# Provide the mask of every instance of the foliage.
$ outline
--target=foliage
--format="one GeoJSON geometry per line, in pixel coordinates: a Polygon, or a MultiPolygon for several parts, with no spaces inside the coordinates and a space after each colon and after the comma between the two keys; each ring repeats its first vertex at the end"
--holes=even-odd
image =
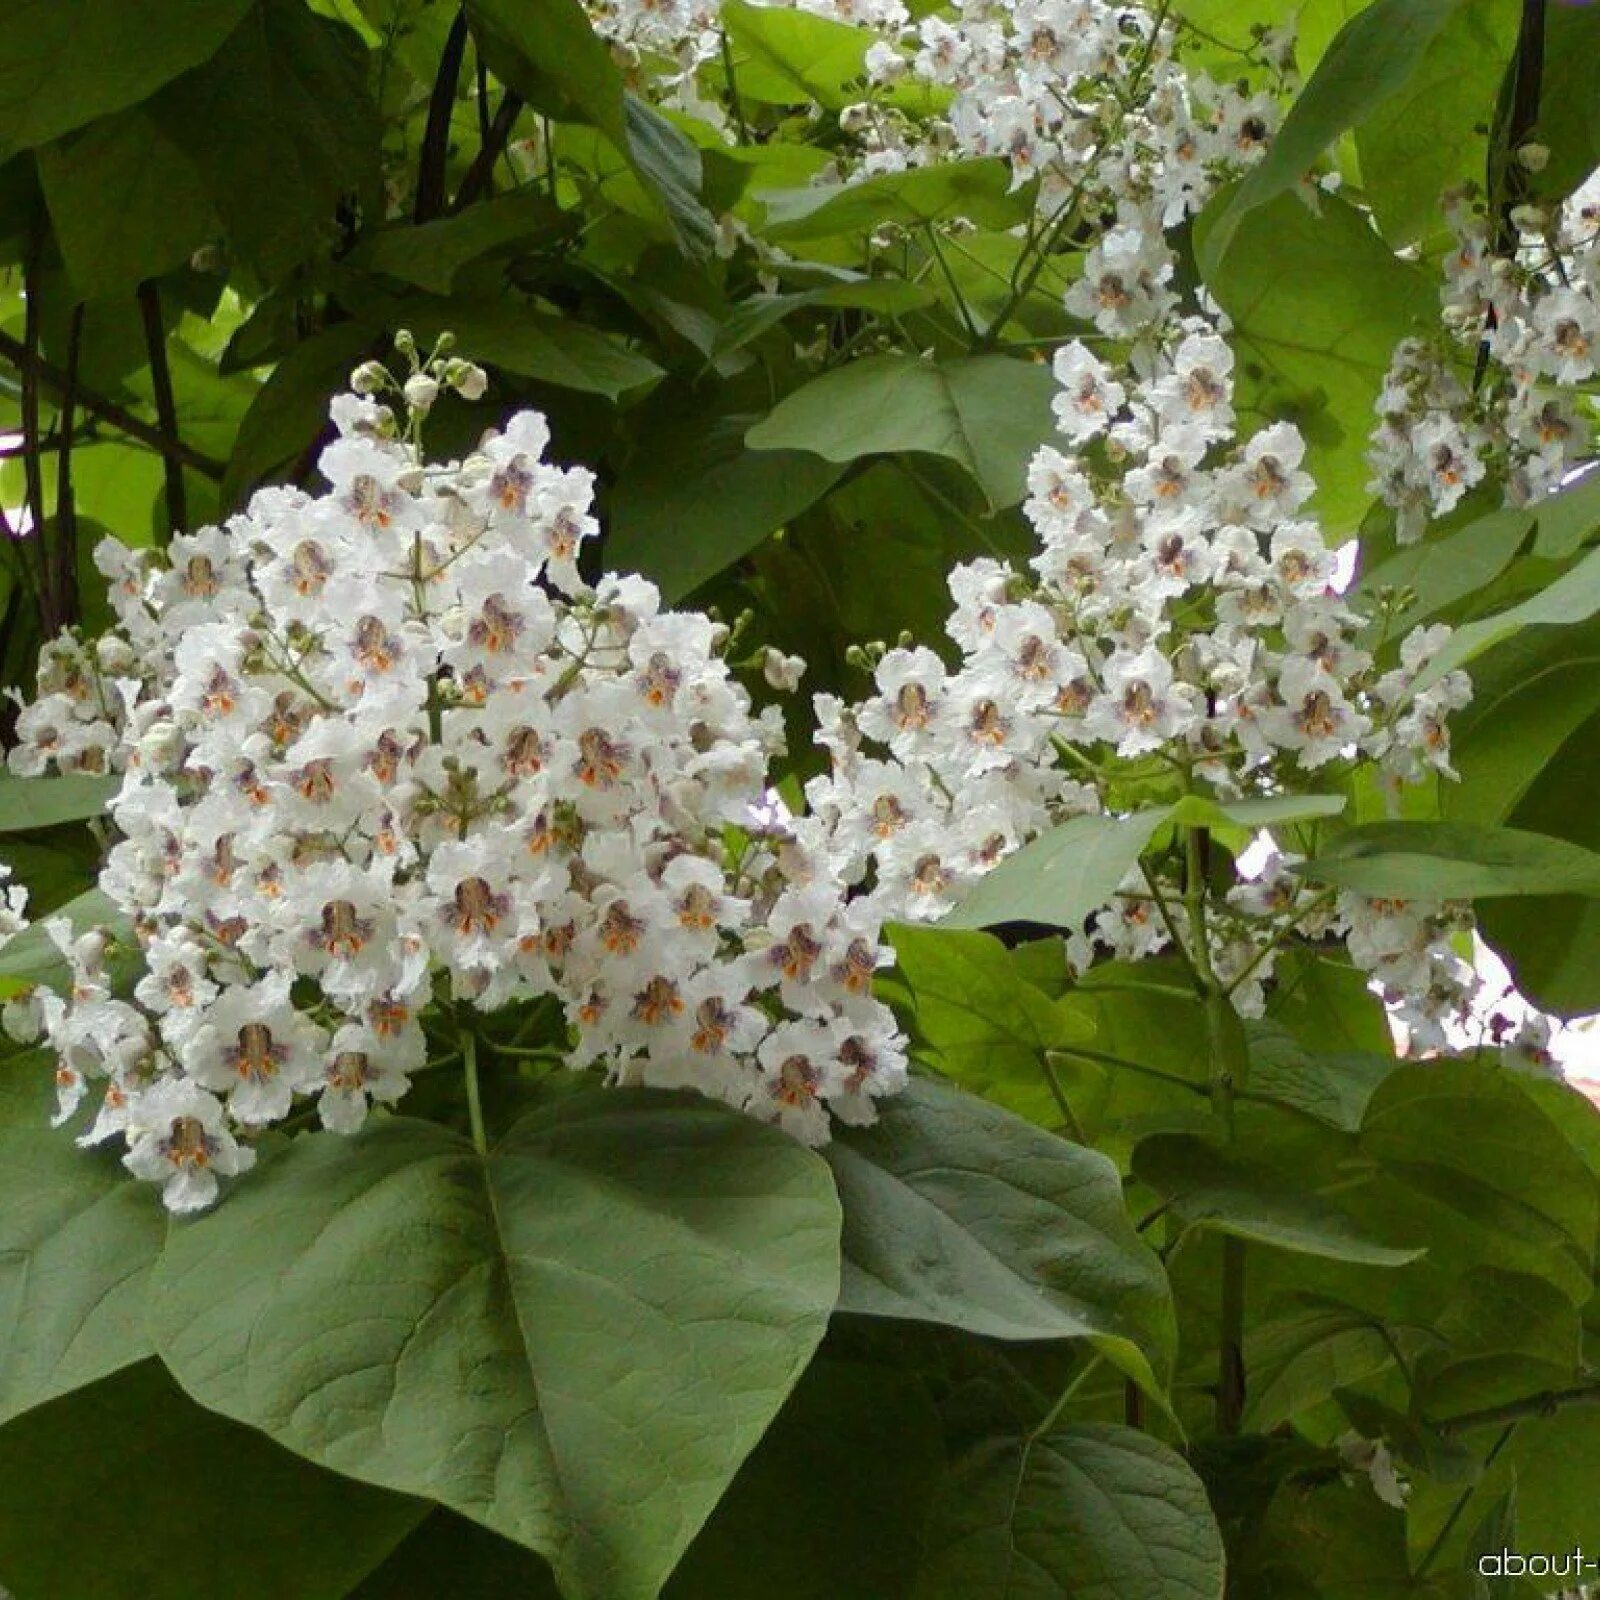
{"type": "MultiPolygon", "coordinates": [[[[1600,1444],[1595,1321],[1600,1112],[1550,1070],[1546,1020],[1461,995],[1463,959],[1481,934],[1531,1001],[1560,1017],[1600,1009],[1600,831],[1595,820],[1600,503],[1591,307],[1544,262],[1599,260],[1600,8],[1460,0],[1176,0],[1156,6],[640,5],[551,0],[11,0],[0,50],[0,667],[11,769],[0,785],[0,997],[19,1046],[0,1057],[0,1586],[22,1600],[522,1594],[570,1600],[1327,1600],[1532,1594],[1477,1575],[1484,1551],[1566,1549],[1584,1538],[1600,1444]],[[180,915],[130,891],[130,854],[176,676],[150,672],[151,638],[225,620],[226,584],[175,595],[203,524],[255,539],[277,513],[329,517],[337,495],[249,503],[258,489],[317,493],[329,410],[355,368],[422,469],[421,431],[464,504],[486,425],[537,409],[553,460],[593,469],[595,527],[566,588],[637,571],[704,625],[679,662],[725,677],[775,745],[771,821],[673,822],[754,906],[729,959],[758,956],[781,875],[810,873],[859,925],[912,1075],[815,1150],[788,1136],[808,1089],[773,1076],[776,1128],[661,1083],[602,1087],[554,988],[481,1011],[448,965],[422,978],[427,1034],[407,1101],[344,1134],[297,1101],[277,1132],[240,1124],[240,1175],[207,1215],[168,1218],[72,1113],[108,1048],[88,1022],[150,1004],[146,950],[180,915]],[[1094,618],[1091,583],[1072,639],[1177,640],[1168,664],[1249,635],[1267,731],[1247,761],[1219,743],[1228,688],[1153,709],[1132,677],[1126,728],[1073,723],[1006,770],[1033,785],[990,852],[913,895],[928,858],[886,844],[917,780],[943,791],[930,837],[990,827],[991,766],[941,767],[890,713],[982,676],[990,630],[1035,603],[1063,617],[1073,562],[1029,576],[1079,478],[1118,562],[1155,446],[1138,435],[1184,349],[1203,436],[1177,478],[1258,485],[1227,531],[1299,564],[1306,614],[1340,613],[1303,651],[1282,619],[1230,622],[1202,584],[1094,618]],[[1060,90],[1065,11],[1110,30],[1105,56],[1060,90]],[[1327,667],[1295,715],[1280,664],[1297,651],[1327,667]],[[1004,67],[938,45],[967,12],[1004,67]],[[1316,560],[1350,540],[1357,561],[1347,607],[1316,560]],[[404,328],[414,381],[377,375],[404,328]],[[1144,712],[1191,719],[1143,740],[1144,712]],[[23,1047],[48,1007],[54,1049],[23,1047]]],[[[968,707],[980,735],[1026,701],[1016,684],[968,707]]],[[[710,715],[681,730],[692,755],[720,737],[710,715]]]]}

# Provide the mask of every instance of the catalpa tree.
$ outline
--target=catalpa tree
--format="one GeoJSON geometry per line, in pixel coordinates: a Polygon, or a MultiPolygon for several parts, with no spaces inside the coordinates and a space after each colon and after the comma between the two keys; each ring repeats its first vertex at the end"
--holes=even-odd
{"type": "Polygon", "coordinates": [[[1027,0],[144,0],[12,0],[0,49],[0,733],[0,1585],[17,1600],[529,1596],[547,1600],[1461,1600],[1579,1590],[1599,1574],[1600,1368],[1591,1354],[1600,1193],[1592,1015],[1600,1011],[1600,831],[1593,805],[1600,591],[1600,8],[1548,0],[1027,0]]]}

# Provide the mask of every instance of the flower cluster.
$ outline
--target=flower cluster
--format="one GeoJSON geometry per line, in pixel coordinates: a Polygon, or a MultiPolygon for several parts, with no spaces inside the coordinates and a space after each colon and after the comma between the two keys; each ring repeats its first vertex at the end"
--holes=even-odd
{"type": "Polygon", "coordinates": [[[1409,339],[1399,346],[1378,403],[1380,422],[1371,440],[1372,490],[1395,508],[1400,540],[1415,541],[1430,518],[1447,513],[1486,477],[1502,484],[1509,504],[1523,504],[1553,489],[1593,445],[1593,415],[1584,416],[1571,389],[1600,373],[1600,178],[1598,172],[1553,213],[1519,207],[1513,218],[1522,228],[1514,248],[1497,252],[1494,222],[1468,192],[1451,196],[1445,210],[1456,242],[1445,258],[1441,330],[1432,339],[1409,339]]]}
{"type": "MultiPolygon", "coordinates": [[[[1313,489],[1296,429],[1281,423],[1235,443],[1229,346],[1202,323],[1193,323],[1131,388],[1080,344],[1057,353],[1057,419],[1070,450],[1041,448],[1031,465],[1026,512],[1040,540],[1027,572],[988,558],[958,567],[949,580],[955,607],[947,628],[962,657],[954,671],[927,647],[889,649],[875,660],[875,692],[853,707],[825,699],[817,707],[832,770],[809,785],[816,850],[884,916],[926,920],[944,915],[985,872],[1043,829],[1075,814],[1113,811],[1131,784],[1183,786],[1223,800],[1300,792],[1359,759],[1377,763],[1392,785],[1449,770],[1448,714],[1471,694],[1465,675],[1451,671],[1421,690],[1416,681],[1449,635],[1443,627],[1415,631],[1400,644],[1398,665],[1381,672],[1363,638],[1367,620],[1340,592],[1335,558],[1304,506],[1313,489]]],[[[1461,966],[1448,948],[1449,908],[1371,906],[1357,897],[1318,896],[1278,858],[1232,894],[1206,927],[1210,963],[1244,1010],[1257,1008],[1278,937],[1288,923],[1347,928],[1353,960],[1397,991],[1425,991],[1461,966]]],[[[1069,957],[1081,968],[1102,951],[1133,959],[1164,947],[1185,915],[1177,895],[1137,877],[1071,941],[1069,957]]]]}
{"type": "MultiPolygon", "coordinates": [[[[100,1108],[85,1143],[125,1134],[131,1171],[164,1182],[169,1206],[196,1208],[253,1158],[248,1137],[312,1101],[327,1128],[351,1132],[487,1011],[550,996],[569,1030],[559,1049],[573,1065],[603,1064],[611,1082],[695,1088],[821,1142],[833,1117],[862,1122],[903,1077],[905,1057],[890,1014],[870,993],[881,952],[874,908],[788,874],[782,836],[761,819],[768,760],[780,741],[775,709],[759,716],[719,655],[721,630],[704,615],[663,611],[655,588],[637,577],[580,578],[578,550],[593,528],[590,475],[547,463],[544,420],[523,412],[461,462],[425,466],[414,439],[427,396],[409,382],[406,428],[378,398],[346,394],[332,406],[339,436],[322,457],[327,494],[268,489],[226,527],[174,538],[164,561],[107,542],[99,552],[124,626],[98,652],[129,669],[108,684],[121,709],[97,737],[103,763],[126,771],[111,813],[119,832],[100,885],[136,928],[144,971],[130,997],[115,993],[104,971],[105,938],[48,923],[74,968],[71,1001],[40,991],[36,1002],[56,1056],[62,1121],[93,1083],[100,1108]]],[[[28,715],[22,771],[75,750],[84,694],[77,653],[63,647],[45,657],[48,712],[28,715]]]]}

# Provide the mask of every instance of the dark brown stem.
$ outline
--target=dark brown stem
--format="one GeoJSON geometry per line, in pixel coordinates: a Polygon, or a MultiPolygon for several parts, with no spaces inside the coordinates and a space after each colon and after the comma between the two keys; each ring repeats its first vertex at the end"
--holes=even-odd
{"type": "Polygon", "coordinates": [[[495,164],[505,149],[512,130],[524,104],[521,98],[508,90],[503,97],[476,156],[461,184],[451,208],[452,212],[459,212],[480,196],[489,186],[495,164]]]}
{"type": "MultiPolygon", "coordinates": [[[[127,436],[166,458],[176,460],[209,479],[220,482],[225,472],[225,464],[191,447],[175,436],[170,436],[110,399],[79,384],[75,397],[82,409],[93,414],[127,436]]],[[[65,392],[68,377],[62,369],[30,353],[24,342],[0,330],[0,355],[19,369],[25,378],[32,372],[40,387],[58,395],[65,392]]]]}
{"type": "Polygon", "coordinates": [[[29,521],[28,542],[32,548],[39,577],[39,597],[41,624],[46,635],[55,635],[61,625],[54,597],[51,569],[46,552],[46,507],[42,462],[38,446],[41,436],[38,368],[41,328],[37,235],[24,270],[24,347],[28,360],[22,371],[20,418],[24,449],[23,461],[26,503],[29,521]]]}
{"type": "Polygon", "coordinates": [[[77,408],[77,388],[85,310],[81,302],[72,311],[68,336],[67,381],[61,399],[58,423],[55,542],[53,552],[53,596],[56,609],[63,623],[78,620],[79,607],[77,563],[78,553],[78,531],[72,457],[77,408]]]}
{"type": "MultiPolygon", "coordinates": [[[[158,288],[152,279],[139,284],[137,295],[142,321],[159,427],[165,436],[177,436],[177,417],[158,288]]],[[[188,519],[182,463],[168,454],[164,459],[166,500],[169,536],[187,530],[188,519]]]]}
{"type": "Polygon", "coordinates": [[[413,220],[422,223],[444,214],[446,198],[446,173],[452,115],[468,37],[466,10],[460,9],[446,39],[430,101],[427,121],[420,154],[413,220]]]}
{"type": "MultiPolygon", "coordinates": [[[[1527,172],[1518,159],[1518,152],[1538,122],[1544,62],[1547,0],[1523,0],[1517,43],[1510,64],[1487,154],[1486,187],[1496,223],[1491,247],[1495,255],[1508,259],[1515,254],[1518,230],[1512,216],[1527,194],[1527,172]]],[[[1498,324],[1493,306],[1486,313],[1484,335],[1479,347],[1474,376],[1474,387],[1481,385],[1489,360],[1489,338],[1498,324]]]]}

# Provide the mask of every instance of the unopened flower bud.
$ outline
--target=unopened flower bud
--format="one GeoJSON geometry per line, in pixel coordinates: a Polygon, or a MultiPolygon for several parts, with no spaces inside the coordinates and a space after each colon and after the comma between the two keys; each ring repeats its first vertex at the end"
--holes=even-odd
{"type": "Polygon", "coordinates": [[[481,399],[487,391],[488,383],[487,374],[483,368],[467,361],[455,361],[447,370],[447,380],[452,388],[465,400],[474,401],[481,399]]]}
{"type": "Polygon", "coordinates": [[[1527,170],[1534,173],[1542,172],[1548,164],[1551,152],[1548,146],[1538,143],[1531,142],[1521,146],[1517,152],[1517,160],[1527,170]]]}
{"type": "Polygon", "coordinates": [[[768,645],[764,650],[762,660],[762,675],[769,686],[782,693],[791,693],[798,689],[806,668],[803,658],[786,654],[768,645]]]}
{"type": "Polygon", "coordinates": [[[425,415],[430,411],[439,394],[439,383],[425,373],[416,373],[405,381],[404,394],[408,407],[417,414],[425,415]]]}
{"type": "Polygon", "coordinates": [[[109,634],[103,636],[96,642],[95,649],[97,664],[102,671],[113,674],[122,674],[132,672],[135,662],[135,655],[127,641],[115,635],[109,634]]]}
{"type": "Polygon", "coordinates": [[[389,381],[389,375],[382,363],[370,359],[357,367],[351,376],[350,382],[352,390],[359,395],[371,395],[381,391],[389,381]]]}

